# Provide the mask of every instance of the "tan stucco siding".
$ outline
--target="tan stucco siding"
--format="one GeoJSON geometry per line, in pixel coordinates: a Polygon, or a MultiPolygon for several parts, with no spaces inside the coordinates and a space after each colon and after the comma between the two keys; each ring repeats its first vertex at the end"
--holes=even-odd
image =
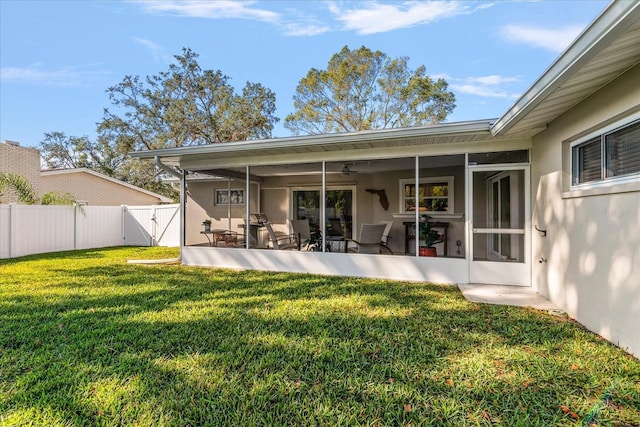
{"type": "MultiPolygon", "coordinates": [[[[18,146],[6,143],[0,143],[0,172],[5,173],[14,173],[24,177],[27,181],[31,183],[37,194],[40,194],[41,181],[40,174],[40,155],[38,149],[18,146]]],[[[9,203],[17,201],[17,197],[8,190],[2,197],[2,203],[9,203]]]]}
{"type": "MultiPolygon", "coordinates": [[[[244,224],[246,209],[245,203],[238,205],[216,205],[215,200],[216,189],[225,190],[229,189],[227,182],[189,182],[188,187],[186,211],[186,245],[207,244],[207,238],[200,233],[203,229],[202,223],[206,218],[212,221],[211,228],[229,230],[242,234],[245,230],[240,226],[244,224]],[[229,218],[229,207],[231,214],[229,218]]],[[[259,188],[257,184],[251,184],[251,213],[257,212],[259,193],[259,188]]],[[[245,190],[245,182],[231,182],[231,190],[240,189],[245,190]]]]}
{"type": "Polygon", "coordinates": [[[93,206],[148,205],[156,204],[161,201],[156,197],[110,181],[85,172],[79,171],[71,173],[48,174],[42,175],[41,193],[57,191],[67,192],[74,196],[75,199],[93,206]]]}
{"type": "Polygon", "coordinates": [[[541,237],[539,233],[533,231],[533,285],[541,293],[565,309],[569,314],[590,329],[635,354],[640,356],[640,181],[608,189],[601,189],[599,194],[570,191],[569,142],[618,120],[639,108],[640,92],[640,66],[637,66],[550,124],[548,129],[535,137],[532,146],[532,223],[548,231],[547,237],[541,237]]]}

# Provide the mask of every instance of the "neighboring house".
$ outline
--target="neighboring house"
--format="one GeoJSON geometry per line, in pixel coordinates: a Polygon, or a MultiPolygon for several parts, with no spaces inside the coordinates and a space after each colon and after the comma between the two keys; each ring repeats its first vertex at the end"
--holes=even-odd
{"type": "MultiPolygon", "coordinates": [[[[36,192],[39,195],[41,181],[40,176],[40,154],[38,150],[33,148],[23,147],[17,142],[9,141],[3,141],[0,144],[0,173],[13,173],[22,176],[29,182],[36,192]]],[[[7,191],[2,198],[2,202],[7,203],[16,202],[18,197],[10,191],[7,191]]]]}
{"type": "Polygon", "coordinates": [[[151,160],[181,179],[183,227],[181,253],[184,264],[457,283],[478,283],[529,286],[556,303],[581,324],[640,357],[640,2],[617,2],[610,3],[603,12],[501,118],[430,126],[184,147],[132,153],[134,157],[151,160]],[[281,231],[288,232],[292,220],[302,219],[323,235],[315,251],[264,250],[272,247],[257,214],[262,212],[281,231]],[[388,245],[394,254],[343,253],[349,238],[359,239],[362,224],[393,221],[388,245]],[[438,257],[421,257],[415,230],[425,213],[446,238],[437,245],[438,257]],[[202,221],[211,218],[213,229],[228,230],[219,241],[202,232],[202,221]],[[227,246],[226,237],[237,233],[236,240],[227,246]]]}
{"type": "Polygon", "coordinates": [[[77,168],[75,169],[43,170],[41,174],[41,193],[54,192],[66,192],[71,194],[80,204],[104,206],[135,205],[151,205],[165,203],[172,203],[171,199],[153,192],[143,189],[86,168],[77,168]]]}
{"type": "MultiPolygon", "coordinates": [[[[172,203],[171,199],[147,190],[129,184],[97,172],[85,168],[48,170],[41,170],[40,161],[40,151],[34,148],[23,147],[17,142],[3,140],[0,144],[0,172],[7,173],[14,173],[23,177],[31,184],[39,197],[49,192],[66,192],[70,194],[81,204],[101,206],[140,205],[151,205],[165,203],[172,203]]],[[[16,202],[17,198],[9,189],[2,197],[2,203],[9,203],[16,202]]]]}

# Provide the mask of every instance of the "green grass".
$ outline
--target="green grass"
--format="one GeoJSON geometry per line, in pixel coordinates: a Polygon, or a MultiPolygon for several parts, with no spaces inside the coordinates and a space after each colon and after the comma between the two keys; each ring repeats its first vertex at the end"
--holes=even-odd
{"type": "Polygon", "coordinates": [[[195,426],[352,425],[374,426],[381,425],[516,425],[520,426],[591,425],[638,425],[640,418],[640,362],[569,319],[529,309],[468,303],[455,287],[414,283],[290,274],[189,268],[176,265],[130,265],[125,260],[175,257],[175,250],[159,248],[118,248],[61,253],[0,261],[0,425],[82,426],[87,425],[195,426]]]}

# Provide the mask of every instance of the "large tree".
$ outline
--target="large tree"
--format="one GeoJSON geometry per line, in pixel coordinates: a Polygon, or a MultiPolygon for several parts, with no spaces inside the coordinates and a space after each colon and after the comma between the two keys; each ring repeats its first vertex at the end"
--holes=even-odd
{"type": "Polygon", "coordinates": [[[220,71],[203,70],[197,62],[198,55],[186,47],[181,55],[175,55],[176,63],[170,64],[169,70],[143,79],[136,76],[126,76],[121,83],[107,89],[110,99],[115,108],[115,112],[105,109],[104,119],[99,125],[99,132],[115,146],[130,150],[162,148],[264,138],[269,138],[274,125],[279,119],[275,115],[275,93],[259,84],[247,82],[240,95],[236,93],[227,76],[220,71]]]}
{"type": "Polygon", "coordinates": [[[110,143],[102,135],[96,142],[92,141],[86,136],[81,137],[69,136],[62,132],[45,133],[45,139],[40,142],[40,150],[42,159],[45,166],[50,169],[87,168],[100,172],[109,176],[115,176],[126,158],[127,152],[110,143]]]}
{"type": "Polygon", "coordinates": [[[299,83],[294,99],[295,112],[285,117],[285,126],[295,134],[316,134],[413,126],[437,123],[445,119],[455,106],[455,95],[447,89],[449,84],[443,79],[433,79],[425,74],[426,70],[423,65],[413,71],[408,68],[408,57],[403,57],[392,59],[382,52],[371,50],[363,46],[353,51],[345,45],[340,52],[333,55],[329,62],[326,71],[312,68],[299,83]]]}
{"type": "Polygon", "coordinates": [[[181,55],[177,55],[167,71],[143,78],[136,76],[125,76],[120,83],[107,89],[113,109],[105,108],[103,120],[98,125],[98,137],[95,142],[86,137],[67,136],[59,131],[46,134],[40,146],[44,163],[51,168],[69,168],[86,167],[140,187],[175,198],[177,193],[173,188],[158,181],[154,164],[134,160],[126,155],[131,151],[264,138],[270,138],[274,124],[279,120],[275,115],[275,93],[259,84],[247,82],[239,95],[230,83],[230,78],[220,71],[203,70],[197,62],[198,55],[186,47],[181,55]]]}

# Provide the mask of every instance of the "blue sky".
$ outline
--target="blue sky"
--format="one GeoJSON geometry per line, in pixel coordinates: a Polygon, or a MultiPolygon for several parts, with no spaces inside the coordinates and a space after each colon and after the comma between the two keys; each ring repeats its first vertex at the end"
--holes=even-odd
{"type": "MultiPolygon", "coordinates": [[[[111,106],[105,89],[120,82],[127,75],[148,76],[167,70],[170,62],[186,46],[199,54],[198,62],[203,69],[221,70],[239,90],[248,81],[260,83],[274,91],[277,97],[277,116],[282,119],[293,110],[292,97],[299,81],[312,67],[325,68],[330,57],[345,45],[355,49],[363,45],[393,57],[408,56],[411,69],[425,64],[428,76],[445,78],[456,95],[457,105],[448,122],[500,117],[570,43],[607,5],[608,1],[446,1],[436,2],[414,1],[169,1],[66,1],[0,0],[0,139],[17,141],[26,146],[37,146],[47,132],[60,131],[68,135],[95,138],[96,123],[102,119],[103,109],[111,106]]],[[[273,132],[274,137],[290,136],[280,121],[273,132]]]]}

